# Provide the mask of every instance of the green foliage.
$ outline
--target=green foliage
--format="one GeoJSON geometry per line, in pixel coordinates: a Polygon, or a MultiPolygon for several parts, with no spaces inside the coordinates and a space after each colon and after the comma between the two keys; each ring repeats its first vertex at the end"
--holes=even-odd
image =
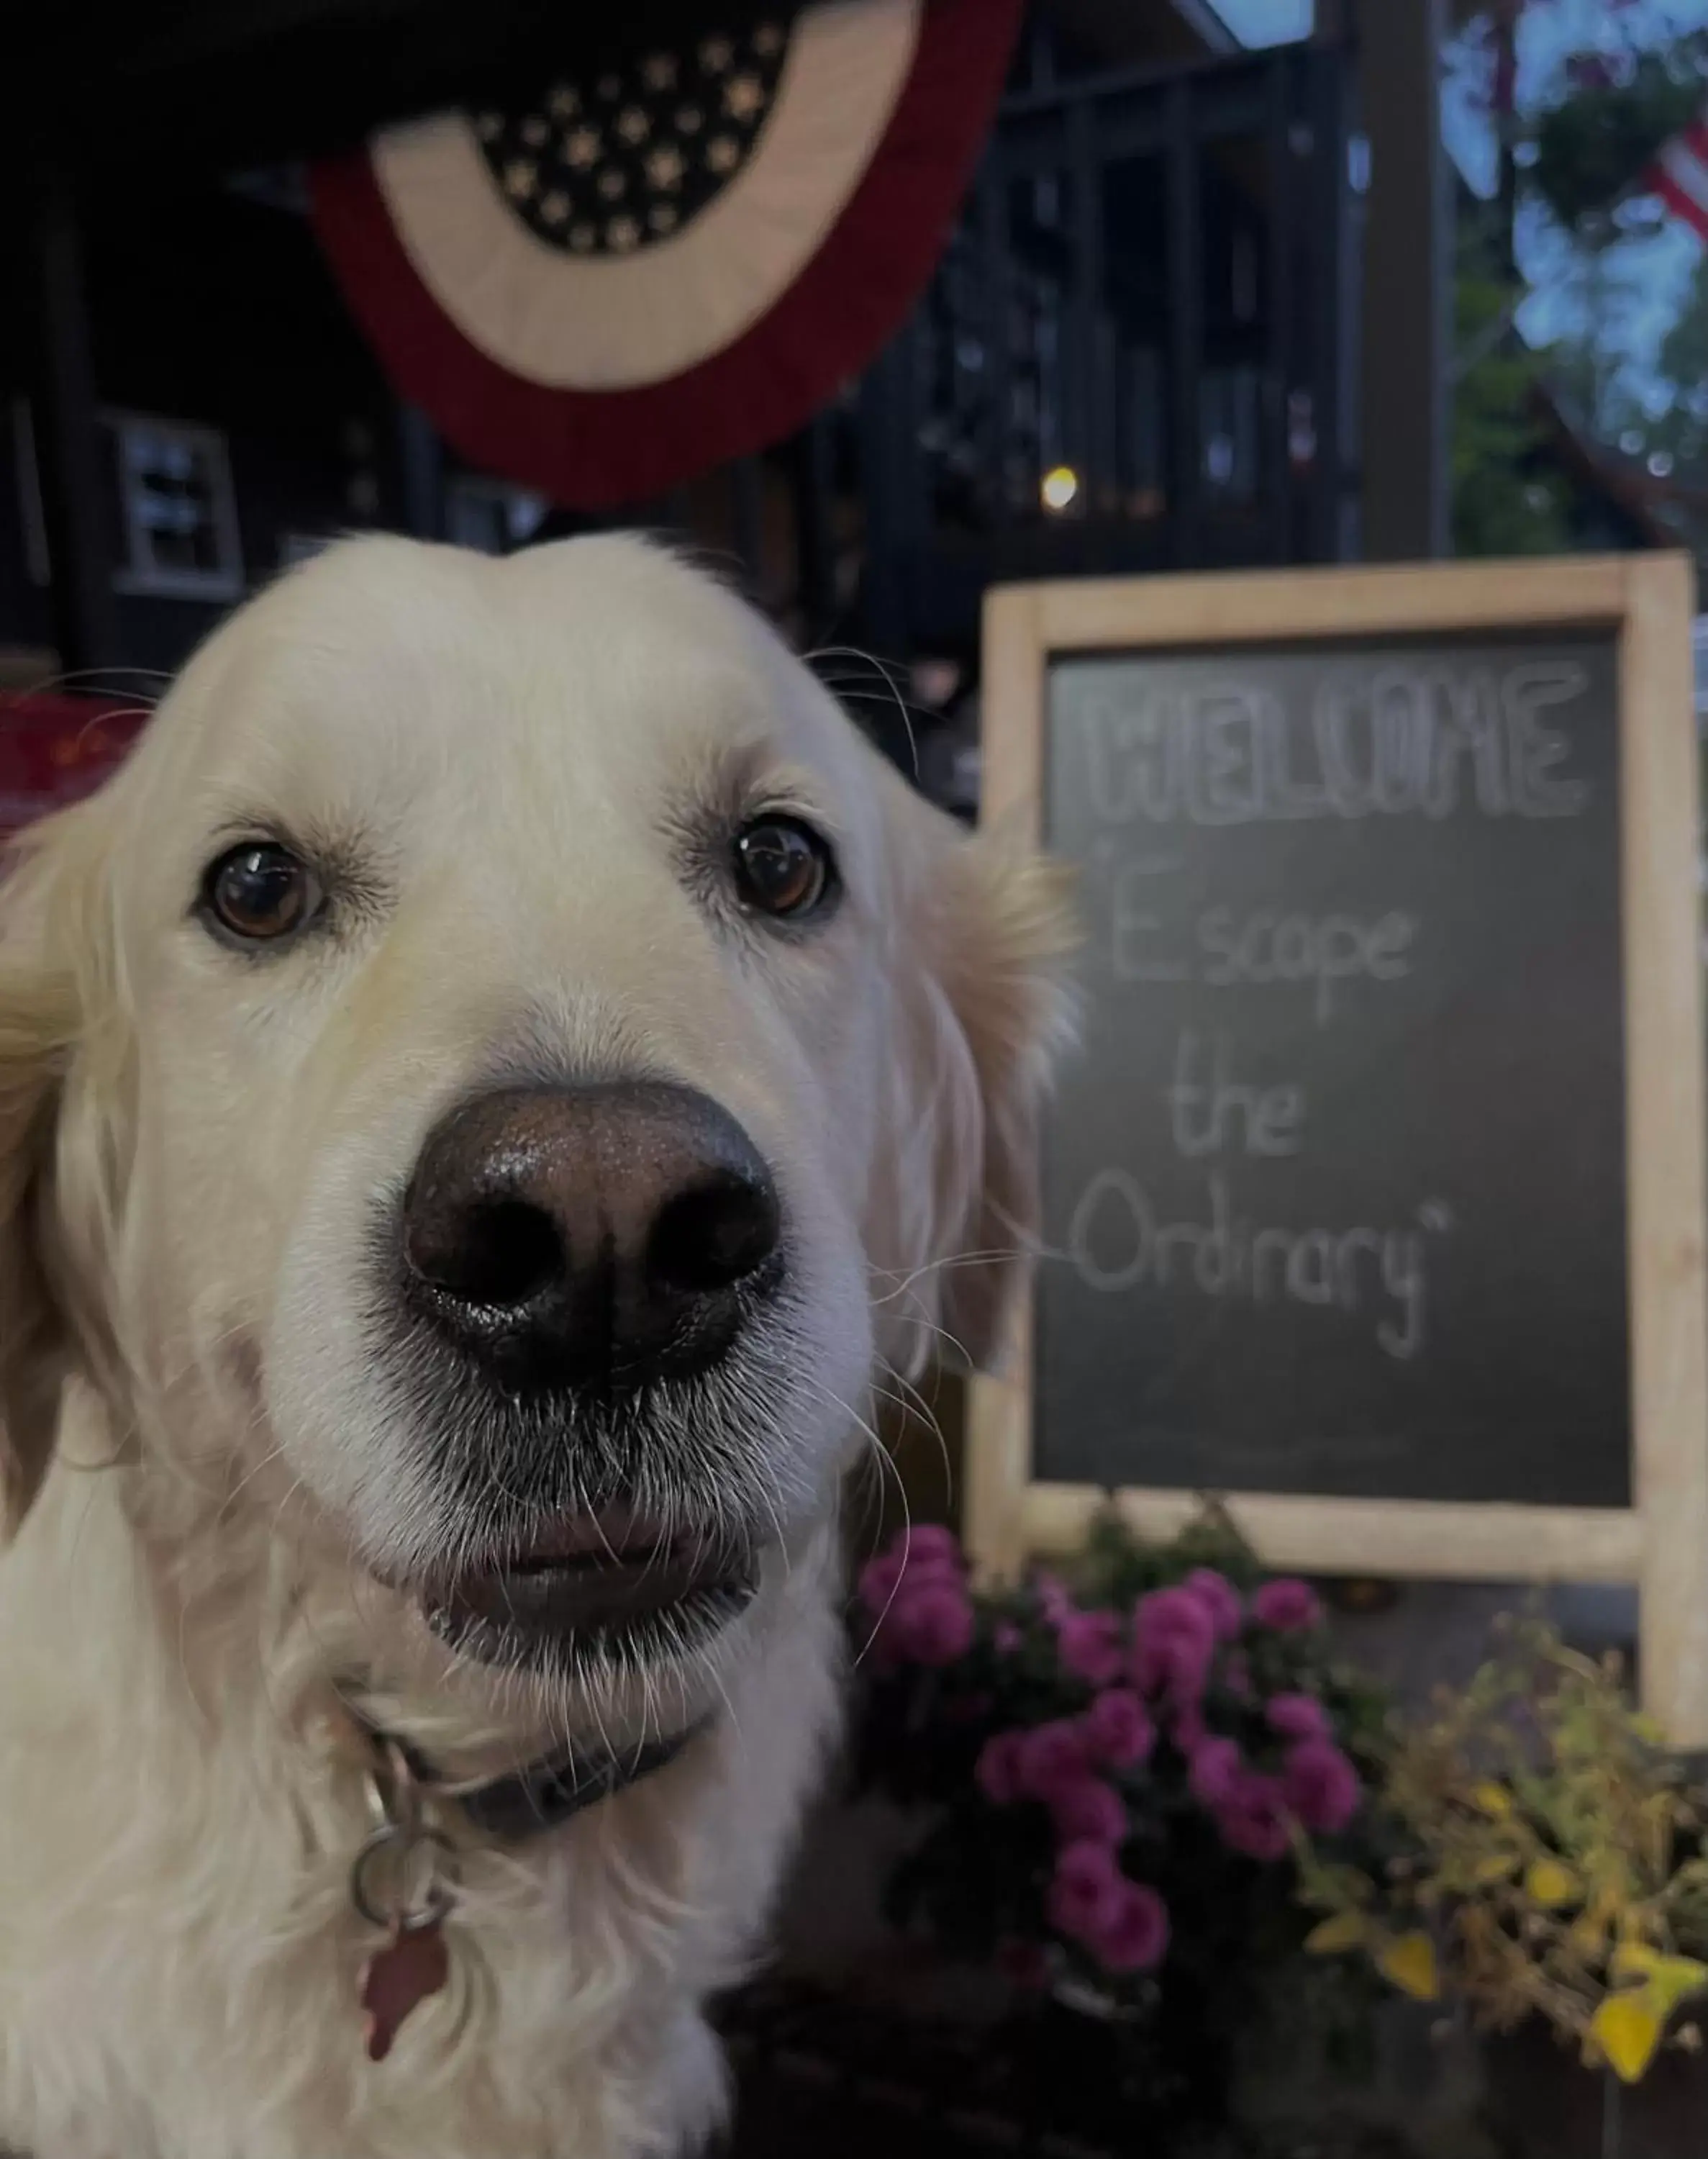
{"type": "Polygon", "coordinates": [[[1487,223],[1467,216],[1460,225],[1456,299],[1456,351],[1473,357],[1457,387],[1452,417],[1451,499],[1454,552],[1463,557],[1499,557],[1564,552],[1571,537],[1565,483],[1544,457],[1546,438],[1537,416],[1536,396],[1548,356],[1525,344],[1514,327],[1514,293],[1493,268],[1493,240],[1487,223]]]}
{"type": "Polygon", "coordinates": [[[1702,99],[1703,80],[1682,44],[1640,56],[1628,80],[1579,88],[1540,116],[1534,132],[1530,182],[1563,225],[1591,240],[1601,236],[1601,222],[1615,202],[1637,183],[1659,148],[1694,118],[1702,99]]]}
{"type": "Polygon", "coordinates": [[[1083,1549],[1064,1566],[1063,1576],[1083,1602],[1090,1608],[1129,1608],[1147,1592],[1182,1580],[1196,1567],[1221,1571],[1240,1590],[1249,1590],[1263,1579],[1264,1569],[1223,1504],[1208,1500],[1198,1515],[1172,1542],[1163,1545],[1138,1537],[1114,1505],[1107,1506],[1094,1521],[1083,1549]]]}
{"type": "MultiPolygon", "coordinates": [[[[1451,497],[1456,551],[1465,556],[1540,555],[1586,543],[1581,529],[1595,490],[1560,463],[1539,390],[1578,434],[1648,496],[1651,515],[1708,557],[1708,284],[1699,276],[1680,319],[1657,353],[1634,353],[1630,326],[1650,310],[1653,257],[1622,244],[1644,230],[1627,203],[1659,149],[1698,113],[1708,80],[1708,33],[1685,10],[1611,0],[1592,47],[1566,56],[1541,111],[1529,100],[1508,127],[1502,150],[1506,182],[1495,204],[1461,219],[1451,497]],[[1515,327],[1529,289],[1514,272],[1514,239],[1539,205],[1556,232],[1546,252],[1555,322],[1569,323],[1550,350],[1534,350],[1515,327]]],[[[1463,50],[1488,49],[1488,24],[1467,31],[1463,50]]],[[[1550,0],[1527,0],[1540,13],[1550,0]]]]}
{"type": "Polygon", "coordinates": [[[1375,1813],[1376,1844],[1388,1848],[1381,1866],[1302,1860],[1306,1898],[1324,1915],[1308,1944],[1318,1954],[1364,1956],[1395,1984],[1420,1997],[1457,1996],[1488,2027],[1506,2030],[1539,2016],[1578,2047],[1590,2065],[1607,2062],[1628,2082],[1642,2077],[1664,2043],[1700,2044],[1694,2024],[1671,2024],[1676,2011],[1708,1986],[1708,1854],[1700,1813],[1652,1731],[1626,1701],[1617,1666],[1595,1665],[1568,1650],[1546,1628],[1526,1623],[1462,1692],[1441,1691],[1432,1717],[1400,1733],[1387,1760],[1375,1813]]]}

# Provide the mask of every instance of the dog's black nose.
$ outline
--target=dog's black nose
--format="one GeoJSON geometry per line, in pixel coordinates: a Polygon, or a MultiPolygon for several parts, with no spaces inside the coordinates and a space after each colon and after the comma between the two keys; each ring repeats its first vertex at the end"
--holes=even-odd
{"type": "Polygon", "coordinates": [[[571,1087],[505,1090],[475,1098],[449,1114],[427,1138],[404,1204],[403,1250],[408,1298],[443,1334],[507,1385],[625,1389],[703,1369],[727,1350],[755,1297],[773,1286],[781,1269],[779,1206],[767,1166],[738,1121],[705,1095],[673,1084],[615,1082],[571,1087]]]}

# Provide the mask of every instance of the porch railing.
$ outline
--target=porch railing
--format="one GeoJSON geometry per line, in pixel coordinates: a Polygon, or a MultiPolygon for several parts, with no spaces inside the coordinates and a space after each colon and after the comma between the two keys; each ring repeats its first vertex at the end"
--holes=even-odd
{"type": "Polygon", "coordinates": [[[1177,69],[1091,76],[1007,100],[968,210],[928,298],[862,386],[858,427],[867,544],[862,632],[876,648],[898,654],[970,646],[983,588],[1000,578],[1321,562],[1351,552],[1353,243],[1351,70],[1344,50],[1315,45],[1177,69]]]}

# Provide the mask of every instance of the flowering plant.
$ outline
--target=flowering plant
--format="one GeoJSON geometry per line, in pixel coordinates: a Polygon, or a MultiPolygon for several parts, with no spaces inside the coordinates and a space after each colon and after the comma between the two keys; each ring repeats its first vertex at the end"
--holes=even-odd
{"type": "Polygon", "coordinates": [[[1013,1979],[1136,2023],[1155,2024],[1172,1997],[1200,2043],[1218,2020],[1234,2028],[1250,2010],[1245,1985],[1265,1964],[1299,1947],[1310,1923],[1298,1903],[1293,1849],[1301,1834],[1328,1850],[1359,1816],[1381,1709],[1329,1663],[1317,1597],[1300,1580],[1265,1580],[1224,1515],[1213,1514],[1173,1546],[1143,1545],[1111,1517],[1101,1522],[1076,1567],[985,1595],[972,1591],[958,1545],[944,1530],[914,1530],[867,1564],[857,1590],[867,1683],[859,1767],[866,1786],[930,1810],[923,1835],[892,1877],[890,1916],[953,1954],[998,1963],[1013,1979]]]}
{"type": "Polygon", "coordinates": [[[1386,1765],[1368,1849],[1387,1856],[1378,1866],[1302,1858],[1305,1896],[1324,1915],[1307,1944],[1315,1953],[1365,1957],[1395,1984],[1417,1998],[1461,1997],[1485,2027],[1506,2031],[1539,2016],[1592,2067],[1607,2066],[1627,2084],[1642,2079],[1664,2044],[1695,2050],[1703,2043],[1691,2010],[1708,1991],[1708,1846],[1701,1807],[1624,1695],[1617,1666],[1581,1658],[1539,1623],[1507,1623],[1505,1645],[1462,1691],[1441,1690],[1432,1716],[1399,1734],[1386,1765]]]}

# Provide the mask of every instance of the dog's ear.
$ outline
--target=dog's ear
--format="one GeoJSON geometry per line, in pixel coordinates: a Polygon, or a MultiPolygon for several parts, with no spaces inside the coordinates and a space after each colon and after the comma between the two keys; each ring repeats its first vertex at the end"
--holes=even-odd
{"type": "Polygon", "coordinates": [[[75,956],[85,916],[83,862],[88,837],[86,813],[73,809],[34,828],[15,844],[0,872],[0,1543],[16,1531],[45,1473],[52,1450],[68,1356],[69,1332],[53,1281],[47,1230],[61,1097],[81,1030],[84,998],[75,956]]]}
{"type": "Polygon", "coordinates": [[[903,1371],[916,1371],[939,1344],[976,1367],[990,1364],[1000,1349],[1008,1307],[1037,1243],[1038,1119],[1054,1062],[1072,1036],[1074,1009],[1064,963],[1079,940],[1066,871],[1029,847],[986,832],[970,836],[898,782],[892,804],[895,941],[890,969],[897,1022],[887,1172],[874,1191],[874,1300],[881,1352],[903,1371]]]}

